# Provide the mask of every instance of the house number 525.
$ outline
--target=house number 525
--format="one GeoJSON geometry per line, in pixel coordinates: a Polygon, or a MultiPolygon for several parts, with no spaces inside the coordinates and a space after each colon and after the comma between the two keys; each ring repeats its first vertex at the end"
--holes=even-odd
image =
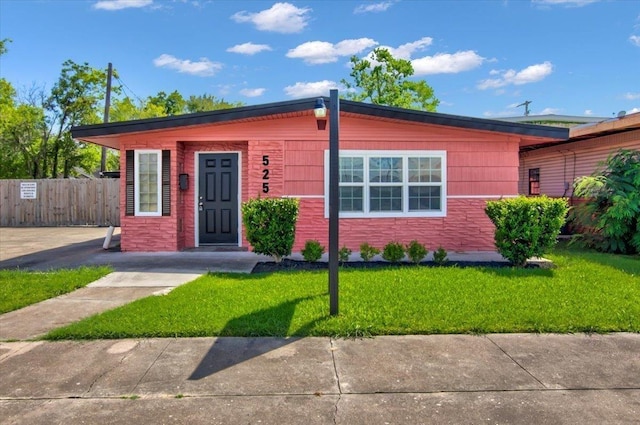
{"type": "Polygon", "coordinates": [[[263,182],[262,185],[262,192],[264,193],[268,193],[269,191],[269,167],[268,169],[269,161],[269,156],[267,155],[263,155],[262,158],[262,166],[263,164],[262,177],[263,182]]]}

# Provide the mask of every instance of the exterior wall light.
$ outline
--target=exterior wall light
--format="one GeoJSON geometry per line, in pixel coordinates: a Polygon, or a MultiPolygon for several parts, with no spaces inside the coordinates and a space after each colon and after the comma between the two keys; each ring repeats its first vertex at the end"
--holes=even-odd
{"type": "Polygon", "coordinates": [[[317,98],[314,108],[314,114],[316,118],[317,122],[317,126],[318,130],[325,130],[327,122],[326,118],[327,110],[323,98],[317,98]]]}

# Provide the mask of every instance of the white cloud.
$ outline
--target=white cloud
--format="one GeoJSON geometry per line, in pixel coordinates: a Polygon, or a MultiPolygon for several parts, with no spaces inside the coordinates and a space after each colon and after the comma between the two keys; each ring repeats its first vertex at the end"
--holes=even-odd
{"type": "Polygon", "coordinates": [[[239,12],[231,16],[231,19],[239,23],[249,22],[254,24],[258,30],[285,33],[297,33],[302,31],[307,26],[309,19],[308,13],[313,9],[307,8],[300,8],[288,3],[275,3],[271,8],[255,13],[250,13],[246,11],[239,12]]]}
{"type": "Polygon", "coordinates": [[[330,89],[335,89],[339,88],[337,83],[329,80],[322,80],[324,81],[312,82],[298,82],[291,86],[287,86],[284,90],[288,97],[299,98],[319,96],[324,96],[328,95],[330,89]]]}
{"type": "Polygon", "coordinates": [[[239,44],[231,47],[227,49],[227,52],[240,53],[238,54],[253,55],[259,53],[263,51],[270,51],[272,50],[270,46],[265,44],[255,44],[251,42],[246,42],[248,43],[239,44]]]}
{"type": "Polygon", "coordinates": [[[358,6],[354,11],[356,14],[372,12],[382,12],[386,10],[393,5],[393,1],[384,1],[379,3],[367,4],[363,4],[358,6]]]}
{"type": "Polygon", "coordinates": [[[634,35],[633,35],[629,37],[629,39],[631,42],[633,44],[640,47],[640,36],[634,35]]]}
{"type": "Polygon", "coordinates": [[[485,59],[474,51],[460,51],[453,54],[445,53],[438,53],[433,56],[428,56],[411,61],[414,68],[414,72],[415,76],[448,73],[457,73],[470,70],[481,65],[485,59]]]}
{"type": "Polygon", "coordinates": [[[637,107],[627,111],[627,114],[631,114],[640,112],[640,108],[637,107]]]}
{"type": "Polygon", "coordinates": [[[433,39],[430,37],[424,37],[419,40],[401,45],[396,48],[384,46],[395,58],[402,59],[410,60],[413,53],[415,52],[424,50],[428,47],[433,43],[433,39]]]}
{"type": "Polygon", "coordinates": [[[584,115],[588,116],[592,116],[593,115],[593,111],[589,109],[588,109],[584,111],[584,115]]]}
{"type": "Polygon", "coordinates": [[[558,114],[563,110],[556,108],[550,108],[548,107],[544,109],[539,113],[537,114],[532,114],[535,115],[549,115],[554,114],[554,115],[558,114]]]}
{"type": "Polygon", "coordinates": [[[490,75],[499,75],[499,78],[492,78],[480,81],[477,87],[481,90],[498,88],[510,85],[522,85],[540,81],[545,78],[553,72],[553,66],[551,62],[546,61],[543,63],[529,66],[520,71],[516,71],[512,69],[496,72],[492,71],[490,75]]]}
{"type": "Polygon", "coordinates": [[[598,0],[532,0],[532,3],[536,4],[552,6],[557,5],[561,5],[569,7],[581,7],[593,3],[600,1],[598,0]]]}
{"type": "Polygon", "coordinates": [[[152,4],[154,0],[102,0],[97,2],[92,6],[96,9],[107,10],[111,11],[115,10],[119,10],[129,8],[140,8],[148,6],[152,4]]]}
{"type": "Polygon", "coordinates": [[[629,93],[625,93],[624,98],[628,100],[633,100],[640,99],[640,93],[635,93],[627,92],[629,93]]]}
{"type": "Polygon", "coordinates": [[[336,44],[320,41],[313,41],[304,43],[288,51],[286,57],[293,58],[303,59],[305,63],[312,64],[320,64],[336,62],[339,57],[350,56],[372,47],[378,44],[376,41],[368,38],[362,38],[358,39],[352,39],[344,40],[336,44]]]}
{"type": "Polygon", "coordinates": [[[233,91],[234,86],[230,84],[226,84],[222,85],[218,85],[218,92],[223,96],[227,95],[233,91]]]}
{"type": "Polygon", "coordinates": [[[171,55],[163,54],[153,60],[154,66],[176,70],[181,73],[185,73],[198,76],[212,76],[223,67],[221,63],[213,62],[206,58],[202,58],[198,61],[194,62],[187,60],[179,59],[171,55]]]}
{"type": "Polygon", "coordinates": [[[265,88],[260,88],[248,89],[249,88],[240,90],[240,94],[247,97],[258,97],[262,95],[263,95],[266,90],[265,88]]]}

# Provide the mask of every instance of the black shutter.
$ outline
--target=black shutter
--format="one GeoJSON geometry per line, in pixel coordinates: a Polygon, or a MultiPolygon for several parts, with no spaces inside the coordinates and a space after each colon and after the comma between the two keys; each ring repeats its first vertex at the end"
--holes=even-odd
{"type": "Polygon", "coordinates": [[[170,165],[170,150],[162,150],[162,161],[161,165],[162,171],[162,216],[171,216],[171,198],[170,165]]]}
{"type": "Polygon", "coordinates": [[[131,216],[135,215],[135,192],[134,187],[135,183],[134,150],[126,150],[125,157],[125,176],[126,182],[125,197],[125,216],[131,216]]]}

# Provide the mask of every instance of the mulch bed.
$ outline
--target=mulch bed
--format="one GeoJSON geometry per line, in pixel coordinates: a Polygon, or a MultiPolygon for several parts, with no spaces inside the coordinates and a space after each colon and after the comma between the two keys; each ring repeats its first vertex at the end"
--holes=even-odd
{"type": "MultiPolygon", "coordinates": [[[[460,261],[449,261],[443,265],[439,265],[432,261],[427,261],[417,264],[406,262],[395,263],[395,264],[383,261],[350,261],[340,264],[340,269],[374,269],[400,267],[489,267],[496,268],[511,267],[511,264],[507,262],[482,262],[460,261]]],[[[328,269],[328,262],[311,262],[288,259],[284,259],[279,263],[271,261],[257,263],[251,273],[267,273],[283,271],[323,270],[328,269]]],[[[539,264],[528,264],[525,268],[539,268],[539,264]]]]}

